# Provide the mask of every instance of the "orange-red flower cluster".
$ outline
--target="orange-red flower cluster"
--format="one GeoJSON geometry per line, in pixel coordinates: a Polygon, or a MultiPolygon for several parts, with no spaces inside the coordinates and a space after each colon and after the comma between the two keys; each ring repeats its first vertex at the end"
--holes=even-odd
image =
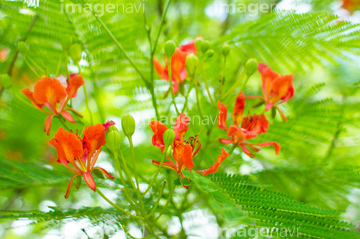
{"type": "Polygon", "coordinates": [[[293,80],[294,78],[292,74],[281,76],[276,72],[272,71],[272,69],[268,66],[263,63],[259,63],[258,69],[261,74],[262,78],[262,86],[263,96],[251,96],[246,98],[252,99],[259,98],[264,100],[266,105],[265,110],[267,111],[274,107],[278,110],[283,119],[286,121],[288,120],[286,118],[278,106],[279,105],[285,103],[293,97],[295,92],[293,84],[293,80]]]}
{"type": "Polygon", "coordinates": [[[342,8],[343,8],[351,12],[352,13],[360,7],[360,0],[343,0],[343,3],[342,8]]]}
{"type": "Polygon", "coordinates": [[[76,97],[78,88],[82,86],[85,83],[82,76],[75,74],[71,74],[70,79],[62,83],[59,79],[46,77],[42,79],[35,83],[33,92],[28,88],[21,90],[21,92],[27,96],[35,107],[48,115],[45,120],[44,127],[44,131],[49,134],[51,127],[52,120],[53,116],[57,116],[62,115],[68,122],[75,123],[73,116],[67,111],[70,110],[80,115],[80,114],[70,107],[66,107],[69,100],[76,97]],[[47,111],[42,108],[45,106],[52,112],[47,111]]]}
{"type": "Polygon", "coordinates": [[[57,150],[58,158],[57,162],[63,164],[76,173],[71,179],[67,187],[65,198],[69,196],[70,189],[73,181],[77,176],[82,176],[91,190],[96,191],[96,186],[95,181],[91,173],[94,170],[98,170],[110,179],[114,179],[114,177],[108,173],[105,169],[97,167],[95,165],[101,151],[101,147],[106,144],[105,134],[110,126],[116,124],[112,121],[110,121],[105,124],[98,124],[87,127],[82,133],[83,139],[77,134],[65,131],[62,127],[58,129],[54,137],[50,142],[57,150]]]}
{"type": "MultiPolygon", "coordinates": [[[[162,166],[165,168],[171,169],[181,175],[181,178],[185,178],[182,171],[185,169],[191,169],[195,167],[193,160],[194,156],[197,154],[201,147],[201,144],[198,139],[198,134],[194,137],[190,137],[188,141],[185,140],[185,134],[188,129],[188,125],[190,121],[188,117],[187,118],[185,114],[181,113],[177,119],[173,129],[175,133],[175,139],[172,145],[173,151],[173,159],[167,156],[168,161],[164,162],[162,166]]],[[[152,138],[152,142],[154,146],[158,147],[164,153],[165,145],[163,139],[164,132],[168,129],[165,125],[158,121],[153,121],[149,123],[154,134],[152,138]]],[[[205,170],[199,170],[194,172],[200,172],[204,175],[215,173],[218,169],[220,165],[229,155],[223,148],[221,154],[217,157],[217,161],[209,169],[205,170]]],[[[159,161],[152,160],[153,164],[157,166],[161,165],[159,161]]]]}
{"type": "MultiPolygon", "coordinates": [[[[186,57],[190,54],[196,54],[197,50],[195,46],[195,39],[187,44],[181,45],[180,48],[176,48],[175,52],[171,59],[171,70],[173,89],[174,94],[177,94],[180,84],[185,80],[187,76],[187,72],[185,67],[186,65],[186,57]]],[[[168,60],[164,59],[165,63],[164,67],[159,61],[154,58],[153,61],[154,67],[158,75],[163,79],[169,81],[168,66],[168,60]]]]}

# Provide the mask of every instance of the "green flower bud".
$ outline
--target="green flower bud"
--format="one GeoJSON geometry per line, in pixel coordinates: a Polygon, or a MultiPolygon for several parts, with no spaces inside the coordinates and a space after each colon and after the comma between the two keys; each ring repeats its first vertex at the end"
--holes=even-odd
{"type": "Polygon", "coordinates": [[[271,115],[273,119],[276,117],[277,111],[275,107],[272,107],[271,115]]]}
{"type": "Polygon", "coordinates": [[[173,56],[173,55],[175,51],[176,47],[175,43],[173,42],[175,41],[170,40],[166,42],[164,47],[165,53],[169,59],[170,58],[173,56]]]}
{"type": "Polygon", "coordinates": [[[171,145],[174,141],[175,137],[175,132],[171,129],[169,129],[165,131],[163,136],[163,140],[165,145],[165,149],[171,145]]]}
{"type": "Polygon", "coordinates": [[[111,150],[112,152],[116,153],[120,150],[121,138],[120,134],[118,130],[115,126],[110,126],[107,134],[106,141],[107,139],[107,144],[111,150]]]}
{"type": "Polygon", "coordinates": [[[105,179],[105,176],[101,170],[97,168],[94,168],[91,172],[97,177],[101,179],[105,179]]]}
{"type": "Polygon", "coordinates": [[[61,40],[61,44],[64,51],[69,51],[70,48],[73,43],[73,39],[71,35],[67,34],[63,36],[61,40]]]}
{"type": "Polygon", "coordinates": [[[7,74],[5,74],[0,77],[0,82],[1,86],[5,89],[8,89],[12,87],[12,82],[11,77],[7,74]]]}
{"type": "Polygon", "coordinates": [[[201,46],[201,51],[204,53],[208,51],[210,47],[210,44],[208,40],[206,40],[206,42],[205,40],[201,46]]]}
{"type": "Polygon", "coordinates": [[[209,58],[210,58],[214,55],[214,51],[212,50],[208,50],[206,53],[206,57],[209,58]]]}
{"type": "Polygon", "coordinates": [[[250,76],[254,74],[258,67],[258,63],[256,59],[252,58],[253,59],[249,59],[246,64],[245,69],[246,67],[246,72],[247,76],[250,76]]]}
{"type": "Polygon", "coordinates": [[[82,181],[82,177],[83,176],[80,175],[76,176],[74,181],[75,183],[75,187],[78,189],[80,189],[82,181]]]}
{"type": "Polygon", "coordinates": [[[24,55],[29,51],[29,47],[27,45],[24,41],[20,41],[19,43],[18,41],[17,47],[19,52],[23,55],[24,55]]]}
{"type": "Polygon", "coordinates": [[[122,128],[124,133],[127,137],[131,137],[134,134],[135,130],[135,121],[133,117],[131,115],[127,114],[128,115],[123,116],[121,123],[122,124],[122,128]]]}
{"type": "Polygon", "coordinates": [[[204,41],[202,38],[197,38],[195,41],[195,46],[198,51],[202,50],[201,49],[201,47],[204,41]]]}
{"type": "Polygon", "coordinates": [[[199,63],[199,59],[193,54],[189,54],[186,59],[186,65],[188,72],[189,75],[193,75],[194,72],[196,67],[197,67],[199,63]]]}
{"type": "Polygon", "coordinates": [[[81,45],[76,43],[71,46],[69,51],[70,55],[70,56],[75,63],[78,64],[80,62],[82,55],[82,50],[81,45]]]}
{"type": "Polygon", "coordinates": [[[230,51],[230,46],[228,44],[224,44],[222,47],[221,51],[224,57],[227,57],[229,55],[230,51]]]}

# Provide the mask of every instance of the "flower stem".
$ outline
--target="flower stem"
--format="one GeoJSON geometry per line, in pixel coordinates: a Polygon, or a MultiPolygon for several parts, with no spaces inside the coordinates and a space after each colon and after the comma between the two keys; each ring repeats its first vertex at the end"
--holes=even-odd
{"type": "Polygon", "coordinates": [[[223,99],[227,97],[234,92],[237,87],[245,76],[246,73],[245,68],[241,71],[243,72],[241,73],[239,78],[231,88],[231,89],[227,91],[228,92],[223,95],[222,95],[221,99],[222,97],[223,99]]]}
{"type": "Polygon", "coordinates": [[[136,161],[134,151],[134,146],[132,141],[132,137],[128,137],[129,142],[130,146],[131,156],[133,164],[133,169],[136,182],[137,189],[140,190],[139,187],[139,182],[137,174],[136,165],[136,161]]]}
{"type": "Polygon", "coordinates": [[[172,103],[173,103],[176,110],[177,115],[179,115],[179,111],[176,105],[174,91],[173,92],[172,79],[171,64],[171,58],[169,59],[168,57],[168,74],[169,78],[170,90],[172,98],[172,103]]]}
{"type": "Polygon", "coordinates": [[[206,90],[208,94],[210,101],[213,105],[216,105],[211,95],[208,84],[205,72],[202,64],[201,66],[202,76],[205,84],[206,90]]]}
{"type": "Polygon", "coordinates": [[[166,157],[166,153],[168,149],[168,146],[164,151],[161,161],[159,165],[158,169],[155,174],[148,186],[146,190],[145,191],[142,196],[144,197],[146,194],[148,192],[155,181],[162,167],[164,161],[166,157]]]}
{"type": "Polygon", "coordinates": [[[89,112],[91,125],[93,125],[93,118],[91,110],[89,106],[89,101],[87,91],[85,85],[85,83],[83,86],[85,98],[85,101],[88,112],[89,112]]]}
{"type": "Polygon", "coordinates": [[[60,116],[57,116],[64,127],[69,131],[71,130],[66,124],[63,118],[61,117],[63,116],[58,115],[60,116]]]}
{"type": "Polygon", "coordinates": [[[171,199],[175,189],[175,185],[174,184],[170,191],[169,195],[165,204],[162,210],[158,216],[154,221],[155,222],[160,218],[165,211],[171,199]]]}
{"type": "Polygon", "coordinates": [[[166,183],[166,181],[164,181],[162,185],[161,190],[160,190],[158,198],[152,210],[146,217],[147,218],[151,217],[156,210],[157,208],[163,193],[166,183]]]}
{"type": "Polygon", "coordinates": [[[128,215],[137,219],[144,220],[144,218],[139,216],[134,215],[127,211],[123,209],[114,203],[110,200],[97,188],[96,187],[96,192],[104,199],[115,208],[120,211],[128,215]]]}
{"type": "Polygon", "coordinates": [[[222,96],[222,91],[225,81],[225,72],[226,62],[226,58],[225,56],[223,66],[221,74],[221,81],[219,89],[219,100],[222,96]]]}
{"type": "Polygon", "coordinates": [[[55,75],[55,77],[58,77],[60,70],[61,65],[63,56],[63,54],[60,55],[62,56],[60,56],[57,68],[55,75]]]}

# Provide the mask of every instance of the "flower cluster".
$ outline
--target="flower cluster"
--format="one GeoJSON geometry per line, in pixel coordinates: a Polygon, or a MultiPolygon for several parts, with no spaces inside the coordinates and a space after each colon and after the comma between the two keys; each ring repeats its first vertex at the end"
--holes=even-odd
{"type": "MultiPolygon", "coordinates": [[[[195,40],[194,40],[186,44],[180,46],[180,48],[176,48],[174,53],[171,59],[171,66],[173,90],[174,94],[177,94],[180,84],[183,83],[187,76],[187,72],[185,67],[186,65],[186,59],[189,54],[196,54],[197,50],[195,46],[195,40]]],[[[159,61],[154,58],[153,61],[154,67],[158,75],[163,79],[169,81],[168,63],[169,64],[167,59],[168,58],[164,59],[165,63],[164,67],[159,61]]]]}
{"type": "MultiPolygon", "coordinates": [[[[58,129],[54,137],[50,142],[57,150],[58,158],[57,162],[63,164],[68,168],[76,173],[71,179],[67,187],[65,198],[69,197],[70,190],[73,180],[77,177],[83,177],[88,187],[94,191],[96,191],[96,186],[95,181],[92,175],[92,171],[96,170],[110,179],[114,179],[114,177],[108,173],[105,169],[97,167],[95,165],[101,151],[101,147],[106,144],[105,134],[110,126],[116,124],[112,121],[110,121],[105,124],[98,124],[89,126],[82,132],[83,138],[77,134],[65,131],[62,127],[58,129]]],[[[75,184],[78,189],[79,185],[75,184]]]]}
{"type": "MultiPolygon", "coordinates": [[[[177,173],[181,175],[181,178],[185,178],[182,171],[185,169],[193,169],[195,166],[193,159],[200,149],[201,148],[201,144],[198,139],[198,134],[194,137],[190,137],[188,141],[185,140],[185,135],[188,129],[188,125],[190,121],[188,117],[184,114],[180,113],[173,128],[175,135],[175,139],[171,146],[173,150],[172,157],[173,155],[173,160],[167,155],[168,161],[163,163],[162,167],[174,170],[177,173]]],[[[163,137],[165,132],[168,128],[167,126],[158,121],[151,121],[150,126],[154,134],[152,138],[152,144],[157,147],[164,153],[165,145],[163,137]]],[[[218,156],[216,161],[213,166],[206,170],[198,170],[194,172],[200,172],[204,175],[215,173],[218,169],[221,164],[229,155],[223,148],[221,154],[218,156]]],[[[161,165],[159,161],[152,160],[153,164],[157,166],[161,165]]]]}
{"type": "Polygon", "coordinates": [[[57,116],[61,115],[68,121],[72,123],[76,123],[73,117],[68,111],[69,110],[81,115],[72,108],[66,106],[69,100],[76,97],[78,88],[84,84],[83,76],[75,74],[71,74],[70,79],[61,81],[62,80],[61,75],[58,79],[56,78],[45,77],[35,83],[33,92],[28,88],[21,90],[21,92],[27,96],[35,107],[48,115],[45,120],[44,127],[44,131],[49,135],[50,130],[53,116],[57,116]],[[45,106],[52,112],[47,111],[42,108],[45,106]]]}
{"type": "Polygon", "coordinates": [[[255,98],[260,98],[265,105],[265,109],[266,111],[274,108],[279,111],[283,119],[287,122],[287,120],[278,106],[280,104],[284,103],[293,97],[294,93],[294,88],[292,83],[293,79],[293,75],[279,76],[279,74],[271,70],[271,68],[260,62],[258,69],[262,76],[262,84],[263,96],[246,97],[242,91],[237,97],[232,115],[233,123],[229,128],[226,123],[227,117],[227,107],[222,103],[218,101],[219,114],[217,126],[221,129],[226,130],[228,138],[220,138],[219,141],[224,144],[233,144],[242,148],[244,153],[251,157],[256,156],[249,150],[259,151],[261,147],[268,146],[273,146],[277,155],[280,151],[280,145],[276,142],[266,142],[255,144],[247,142],[247,140],[254,139],[259,135],[267,132],[269,127],[269,122],[264,114],[258,115],[251,115],[243,116],[246,102],[246,98],[254,99],[255,98]]]}

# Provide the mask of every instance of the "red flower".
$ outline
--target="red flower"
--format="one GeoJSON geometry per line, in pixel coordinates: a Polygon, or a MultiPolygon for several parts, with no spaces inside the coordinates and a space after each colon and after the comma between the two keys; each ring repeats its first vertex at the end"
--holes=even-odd
{"type": "MultiPolygon", "coordinates": [[[[171,70],[172,78],[173,90],[175,94],[178,92],[179,86],[186,78],[187,76],[187,72],[185,67],[186,65],[186,57],[190,54],[196,54],[197,50],[195,46],[195,39],[187,44],[183,45],[180,46],[180,48],[176,48],[175,52],[171,59],[171,70]]],[[[169,80],[168,69],[168,61],[166,58],[164,67],[159,61],[154,58],[153,61],[154,66],[157,73],[161,78],[168,81],[169,80]]]]}
{"type": "Polygon", "coordinates": [[[106,125],[99,124],[88,126],[82,133],[83,137],[81,140],[80,135],[65,131],[62,127],[58,129],[54,137],[50,142],[57,150],[58,158],[57,162],[63,164],[76,173],[71,179],[67,187],[65,198],[69,196],[71,185],[74,179],[78,176],[83,176],[86,183],[92,191],[96,191],[96,186],[95,181],[91,173],[94,169],[98,170],[110,179],[114,179],[114,177],[108,173],[104,168],[94,167],[99,155],[101,151],[101,147],[106,144],[105,134],[107,130],[104,126],[109,125],[114,125],[114,121],[109,121],[106,125]],[[70,163],[71,166],[67,165],[70,163]]]}
{"type": "MultiPolygon", "coordinates": [[[[196,166],[193,161],[194,156],[197,154],[201,147],[201,144],[198,140],[198,135],[195,137],[190,137],[188,141],[184,140],[185,134],[188,129],[188,125],[190,121],[188,117],[187,118],[185,114],[181,113],[180,114],[176,121],[175,125],[173,129],[175,133],[175,140],[172,145],[173,151],[173,159],[167,156],[168,161],[163,163],[162,167],[174,170],[176,172],[181,175],[182,178],[184,178],[182,171],[186,169],[191,169],[196,166]]],[[[163,152],[165,147],[163,140],[163,134],[168,128],[159,121],[153,121],[149,123],[154,133],[152,140],[153,145],[156,146],[163,152]]],[[[220,165],[229,155],[223,148],[222,153],[218,156],[217,160],[213,166],[206,170],[199,170],[194,172],[200,172],[204,175],[215,173],[218,169],[220,165]]],[[[157,166],[162,162],[153,160],[153,164],[157,166]]]]}
{"type": "Polygon", "coordinates": [[[81,75],[71,74],[69,82],[65,82],[66,86],[65,86],[60,82],[60,78],[58,79],[46,77],[42,79],[35,83],[33,92],[28,88],[20,90],[27,96],[36,108],[48,114],[44,124],[44,130],[48,135],[51,128],[51,124],[53,116],[57,116],[61,115],[68,121],[72,123],[76,123],[74,119],[68,110],[73,111],[80,115],[80,114],[70,107],[66,107],[66,105],[70,99],[75,98],[77,93],[78,88],[84,84],[84,81],[81,75]],[[52,112],[49,112],[43,109],[44,105],[52,112]]]}
{"type": "Polygon", "coordinates": [[[0,49],[0,62],[4,62],[7,58],[9,54],[9,50],[7,49],[0,49]]]}
{"type": "Polygon", "coordinates": [[[262,76],[262,85],[263,97],[257,97],[259,96],[251,97],[246,98],[260,98],[264,100],[266,104],[265,110],[267,111],[274,107],[278,110],[284,120],[287,121],[286,117],[284,115],[278,106],[279,105],[286,102],[291,99],[294,95],[295,91],[293,85],[293,75],[289,75],[281,76],[276,72],[272,71],[270,67],[262,63],[259,63],[258,69],[262,76]]]}
{"type": "Polygon", "coordinates": [[[352,13],[359,8],[360,4],[360,0],[343,0],[343,4],[342,7],[347,10],[351,12],[352,13]]]}
{"type": "Polygon", "coordinates": [[[251,157],[256,156],[250,152],[248,148],[250,148],[255,151],[261,150],[257,147],[273,146],[277,155],[280,151],[280,146],[277,142],[272,142],[256,144],[252,144],[244,141],[251,139],[256,138],[259,134],[266,133],[269,127],[269,123],[264,115],[258,115],[248,116],[243,118],[243,113],[245,106],[245,102],[246,96],[242,93],[240,93],[236,100],[232,118],[233,120],[233,125],[228,128],[226,124],[227,114],[227,109],[225,105],[219,102],[218,101],[219,112],[218,123],[218,127],[227,131],[227,135],[231,138],[224,139],[220,138],[219,141],[224,144],[233,144],[241,147],[244,152],[251,157]]]}

